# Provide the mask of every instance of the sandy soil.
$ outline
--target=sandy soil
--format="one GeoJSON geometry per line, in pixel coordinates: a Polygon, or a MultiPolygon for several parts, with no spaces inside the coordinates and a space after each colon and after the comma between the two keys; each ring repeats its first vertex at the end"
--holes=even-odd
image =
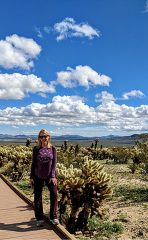
{"type": "Polygon", "coordinates": [[[114,237],[111,237],[110,240],[118,239],[119,240],[131,240],[136,239],[134,240],[139,240],[143,239],[148,240],[148,205],[144,203],[139,204],[135,203],[125,203],[114,201],[116,202],[110,202],[109,207],[110,208],[109,212],[110,216],[109,219],[112,221],[117,221],[121,222],[124,227],[124,230],[122,234],[118,236],[114,237]]]}
{"type": "MultiPolygon", "coordinates": [[[[144,240],[148,240],[148,183],[147,179],[142,179],[140,174],[132,174],[126,165],[123,166],[115,166],[114,169],[116,168],[116,176],[114,179],[114,185],[118,186],[123,187],[130,193],[129,189],[139,188],[141,187],[146,189],[145,192],[147,191],[147,196],[143,198],[145,199],[140,199],[140,198],[137,200],[133,198],[129,194],[129,198],[124,199],[126,192],[122,196],[118,197],[114,197],[114,200],[108,202],[107,206],[109,210],[109,219],[112,221],[117,221],[121,222],[124,227],[124,230],[122,234],[118,236],[111,237],[110,240],[139,240],[143,239],[144,240]]],[[[113,170],[113,168],[110,168],[110,171],[113,170]]],[[[142,198],[142,193],[141,196],[142,198]]]]}

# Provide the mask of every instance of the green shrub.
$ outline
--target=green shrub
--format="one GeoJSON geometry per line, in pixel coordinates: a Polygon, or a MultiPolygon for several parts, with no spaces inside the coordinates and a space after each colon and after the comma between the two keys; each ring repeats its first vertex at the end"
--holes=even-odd
{"type": "Polygon", "coordinates": [[[94,217],[88,219],[88,227],[89,231],[95,234],[95,238],[93,239],[97,239],[97,237],[105,236],[108,237],[112,234],[117,233],[119,234],[123,232],[124,229],[122,224],[119,222],[104,221],[99,218],[95,216],[92,216],[94,217]]]}

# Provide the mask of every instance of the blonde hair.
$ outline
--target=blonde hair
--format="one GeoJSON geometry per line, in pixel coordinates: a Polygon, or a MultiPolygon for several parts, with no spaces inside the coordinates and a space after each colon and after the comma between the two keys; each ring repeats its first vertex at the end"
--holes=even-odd
{"type": "Polygon", "coordinates": [[[40,135],[41,133],[45,135],[49,136],[48,145],[49,148],[51,145],[51,137],[49,131],[48,131],[45,129],[41,129],[38,134],[38,146],[41,147],[42,145],[41,138],[40,140],[40,135]]]}

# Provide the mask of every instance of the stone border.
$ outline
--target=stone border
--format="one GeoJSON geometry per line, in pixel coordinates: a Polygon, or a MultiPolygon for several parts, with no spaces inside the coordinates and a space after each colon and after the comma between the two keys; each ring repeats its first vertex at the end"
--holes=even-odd
{"type": "MultiPolygon", "coordinates": [[[[0,178],[14,191],[17,195],[29,205],[33,208],[33,202],[26,196],[24,192],[23,192],[15,186],[2,174],[0,174],[0,178]]],[[[56,233],[56,230],[58,235],[58,232],[62,234],[65,237],[61,240],[77,240],[74,236],[67,231],[61,224],[57,224],[59,225],[54,225],[52,226],[56,233]]],[[[44,219],[49,222],[49,218],[45,215],[44,214],[44,219]]]]}

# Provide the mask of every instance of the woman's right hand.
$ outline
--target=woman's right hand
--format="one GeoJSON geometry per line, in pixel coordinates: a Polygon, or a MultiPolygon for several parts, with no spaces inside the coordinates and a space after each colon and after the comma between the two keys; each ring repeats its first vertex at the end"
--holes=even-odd
{"type": "Polygon", "coordinates": [[[29,185],[32,189],[34,185],[34,180],[32,179],[30,179],[29,185]]]}

